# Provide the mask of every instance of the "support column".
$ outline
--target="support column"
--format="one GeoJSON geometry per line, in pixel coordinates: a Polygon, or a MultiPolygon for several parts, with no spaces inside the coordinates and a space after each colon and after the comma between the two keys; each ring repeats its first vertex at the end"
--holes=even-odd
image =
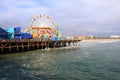
{"type": "Polygon", "coordinates": [[[33,45],[33,51],[35,48],[35,43],[33,41],[32,47],[33,45]]]}
{"type": "Polygon", "coordinates": [[[28,41],[28,47],[27,45],[29,51],[30,49],[30,43],[28,41]]]}
{"type": "Polygon", "coordinates": [[[37,40],[37,49],[39,49],[39,42],[37,40]]]}
{"type": "Polygon", "coordinates": [[[42,42],[42,50],[43,48],[43,40],[42,42]]]}
{"type": "Polygon", "coordinates": [[[3,43],[2,45],[1,43],[1,50],[3,54],[4,52],[3,43]]]}
{"type": "Polygon", "coordinates": [[[9,43],[9,52],[11,52],[11,43],[9,43]]]}
{"type": "Polygon", "coordinates": [[[16,48],[17,46],[17,52],[19,52],[19,47],[18,42],[16,48]]]}
{"type": "Polygon", "coordinates": [[[22,41],[22,51],[24,51],[24,46],[22,41]]]}
{"type": "Polygon", "coordinates": [[[49,48],[49,42],[47,40],[47,48],[49,48]]]}

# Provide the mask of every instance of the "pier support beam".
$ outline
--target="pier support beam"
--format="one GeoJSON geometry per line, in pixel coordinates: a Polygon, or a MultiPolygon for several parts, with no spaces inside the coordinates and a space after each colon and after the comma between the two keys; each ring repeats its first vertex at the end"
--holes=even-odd
{"type": "Polygon", "coordinates": [[[19,52],[19,47],[18,42],[16,46],[17,46],[17,52],[19,52]]]}
{"type": "Polygon", "coordinates": [[[37,40],[37,49],[39,49],[39,42],[37,40]]]}
{"type": "Polygon", "coordinates": [[[22,51],[24,51],[24,45],[22,41],[22,51]]]}
{"type": "Polygon", "coordinates": [[[9,43],[9,51],[11,54],[11,43],[9,43]]]}
{"type": "Polygon", "coordinates": [[[30,45],[29,41],[27,46],[28,50],[30,50],[30,45]]]}
{"type": "Polygon", "coordinates": [[[2,45],[1,43],[1,50],[3,54],[4,52],[3,43],[2,45]]]}
{"type": "Polygon", "coordinates": [[[42,50],[43,48],[44,43],[42,41],[42,50]]]}

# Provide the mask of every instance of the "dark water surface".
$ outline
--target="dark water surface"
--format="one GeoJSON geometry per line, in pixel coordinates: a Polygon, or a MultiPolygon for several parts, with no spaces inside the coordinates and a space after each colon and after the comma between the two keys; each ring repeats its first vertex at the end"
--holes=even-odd
{"type": "Polygon", "coordinates": [[[109,42],[111,43],[105,42],[81,42],[81,44],[80,49],[70,49],[66,50],[62,49],[58,50],[52,49],[54,50],[41,50],[33,51],[22,53],[10,54],[4,55],[0,55],[0,80],[120,80],[120,42],[109,42]]]}

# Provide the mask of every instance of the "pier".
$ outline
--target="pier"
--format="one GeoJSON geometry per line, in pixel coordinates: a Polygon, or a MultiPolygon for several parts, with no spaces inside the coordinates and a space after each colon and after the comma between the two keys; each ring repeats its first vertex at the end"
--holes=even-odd
{"type": "Polygon", "coordinates": [[[50,40],[42,41],[36,40],[24,39],[20,41],[18,40],[0,40],[0,52],[1,54],[6,53],[16,53],[28,51],[42,49],[54,48],[69,47],[70,46],[76,48],[74,47],[79,47],[80,46],[79,42],[82,40],[60,40],[54,41],[50,40]]]}
{"type": "Polygon", "coordinates": [[[61,31],[58,26],[56,22],[55,23],[51,16],[49,16],[45,14],[41,14],[39,15],[38,15],[32,18],[31,23],[30,21],[30,26],[28,27],[24,30],[22,30],[22,28],[20,26],[9,28],[6,30],[0,27],[0,54],[9,53],[16,53],[28,51],[35,50],[43,49],[56,48],[75,48],[79,47],[79,42],[82,40],[77,40],[77,39],[72,37],[68,37],[62,34],[61,31]]]}

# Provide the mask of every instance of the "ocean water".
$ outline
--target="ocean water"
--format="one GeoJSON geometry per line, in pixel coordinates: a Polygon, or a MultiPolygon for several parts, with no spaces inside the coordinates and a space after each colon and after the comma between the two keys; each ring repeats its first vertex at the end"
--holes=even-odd
{"type": "Polygon", "coordinates": [[[0,55],[0,80],[120,80],[120,42],[118,41],[114,42],[81,42],[81,45],[79,49],[61,49],[43,50],[39,50],[21,53],[8,54],[4,55],[0,55]]]}

